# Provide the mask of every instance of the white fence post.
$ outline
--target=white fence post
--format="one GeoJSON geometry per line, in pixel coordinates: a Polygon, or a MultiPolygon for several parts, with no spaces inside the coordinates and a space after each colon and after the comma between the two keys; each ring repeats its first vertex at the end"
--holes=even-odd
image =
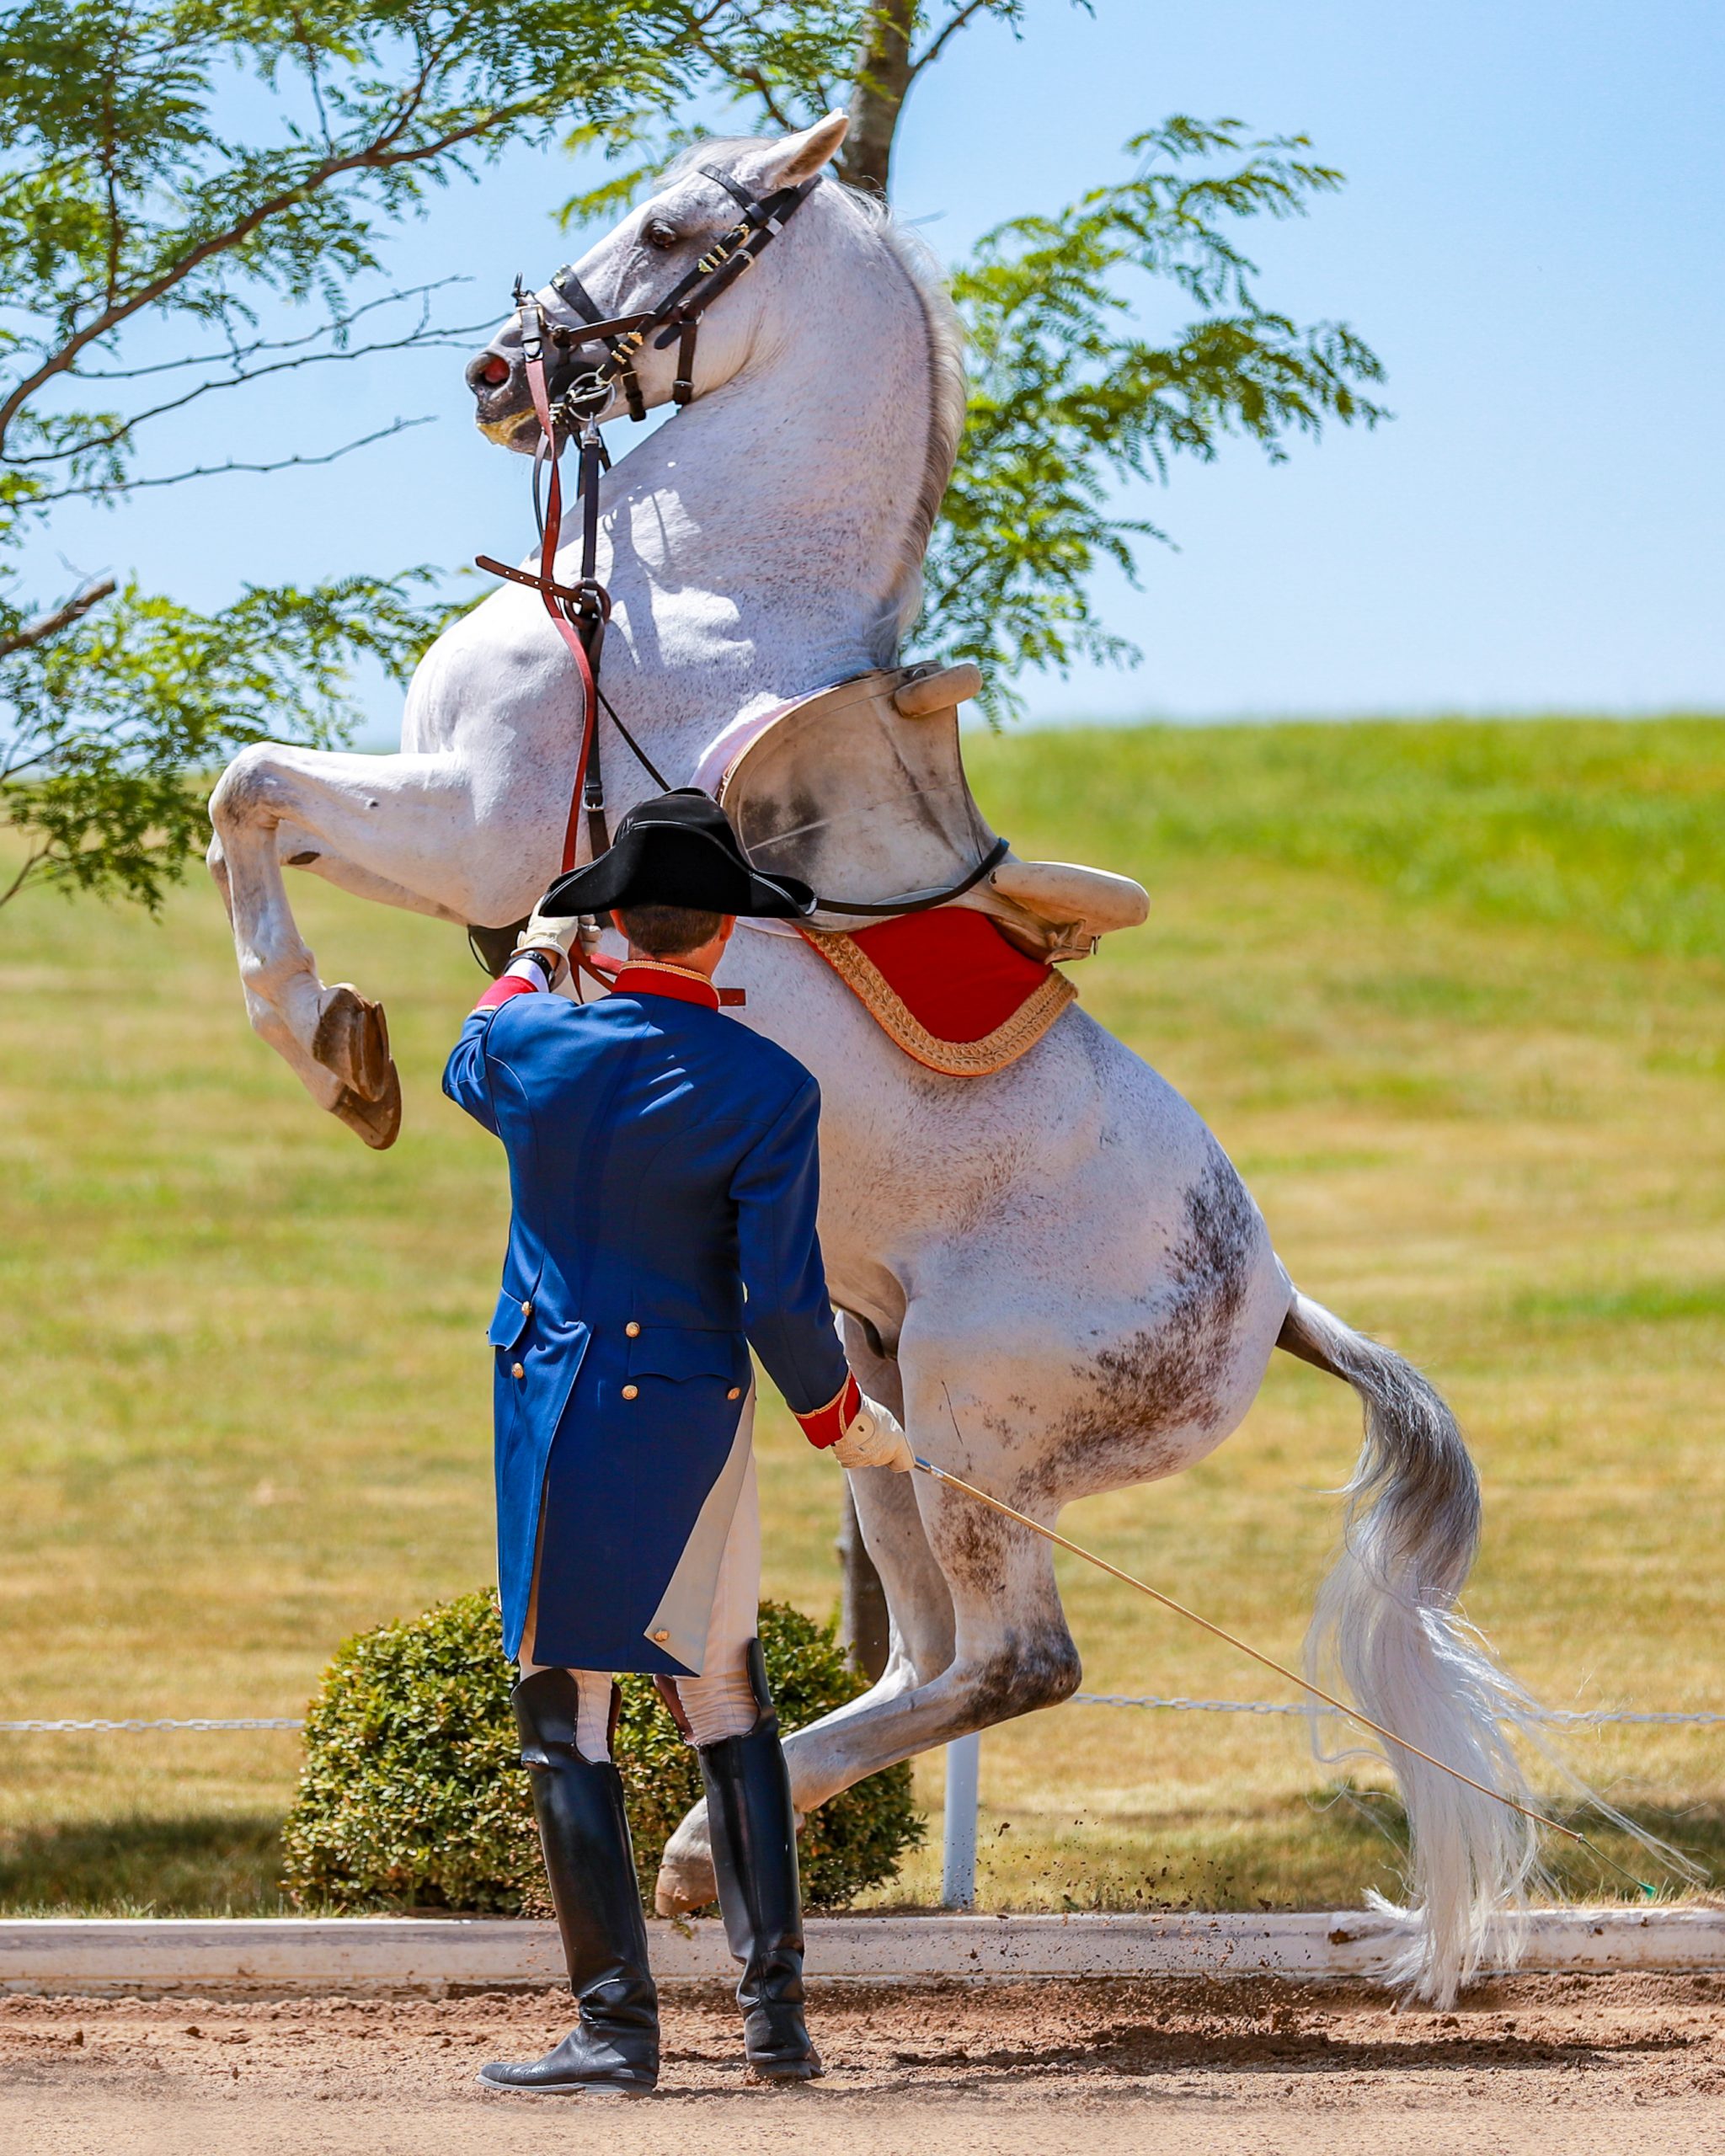
{"type": "Polygon", "coordinates": [[[979,1790],[980,1732],[973,1732],[949,1742],[945,1748],[946,1778],[943,1827],[942,1906],[949,1909],[969,1909],[975,1904],[979,1790]]]}

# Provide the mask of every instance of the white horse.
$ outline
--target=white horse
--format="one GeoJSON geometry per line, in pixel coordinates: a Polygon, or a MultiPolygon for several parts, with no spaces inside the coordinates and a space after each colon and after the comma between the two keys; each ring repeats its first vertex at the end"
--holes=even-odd
{"type": "MultiPolygon", "coordinates": [[[[1369,1713],[1483,1784],[1522,1794],[1498,1725],[1515,1710],[1505,1680],[1452,1613],[1477,1542],[1479,1502],[1472,1463],[1445,1406],[1413,1369],[1296,1294],[1236,1173],[1198,1116],[1150,1067],[1075,1006],[1018,1062],[986,1078],[936,1076],[900,1054],[830,969],[796,939],[761,931],[736,938],[726,975],[747,989],[746,1017],[814,1070],[824,1090],[822,1241],[848,1353],[862,1384],[900,1412],[916,1448],[1050,1524],[1071,1499],[1172,1474],[1204,1456],[1242,1422],[1277,1344],[1346,1380],[1364,1400],[1366,1432],[1343,1552],[1321,1598],[1314,1640],[1369,1713]]],[[[602,681],[620,716],[672,783],[686,782],[721,728],[809,690],[890,664],[918,605],[920,563],[964,420],[961,335],[936,277],[879,207],[829,179],[705,320],[690,406],[622,459],[602,484],[599,573],[614,598],[602,681]]],[[[306,867],[354,892],[463,924],[519,921],[558,865],[581,715],[577,675],[536,593],[505,584],[437,640],[410,686],[399,755],[382,758],[263,744],[239,755],[215,789],[211,864],[229,903],[249,1017],[319,1102],[377,1145],[393,1138],[400,1103],[379,1009],[346,985],[325,989],[291,915],[281,866],[306,867]]],[[[859,1517],[891,1609],[890,1664],[866,1695],[788,1740],[796,1801],[804,1812],[860,1778],[964,1732],[1066,1699],[1081,1677],[1046,1544],[923,1478],[874,1471],[855,1477],[859,1517]]],[[[1391,1748],[1413,1831],[1411,1908],[1401,1975],[1429,1999],[1447,1999],[1496,1938],[1496,1914],[1520,1895],[1535,1860],[1527,1824],[1506,1807],[1391,1748]]],[[[649,309],[737,215],[703,158],[757,197],[821,171],[845,131],[839,115],[782,140],[706,143],[576,265],[608,318],[649,309]]],[[[484,432],[520,451],[537,442],[514,318],[467,370],[484,432]]],[[[697,1907],[713,1895],[703,1818],[694,1813],[665,1851],[660,1907],[697,1907]]],[[[654,787],[601,717],[612,816],[654,787]]],[[[670,399],[675,353],[646,345],[636,364],[648,404],[670,399]]],[[[576,323],[559,291],[538,295],[550,323],[576,323]]]]}

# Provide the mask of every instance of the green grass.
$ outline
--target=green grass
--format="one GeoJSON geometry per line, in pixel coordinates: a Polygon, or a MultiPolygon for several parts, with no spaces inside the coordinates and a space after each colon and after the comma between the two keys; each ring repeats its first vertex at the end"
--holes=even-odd
{"type": "MultiPolygon", "coordinates": [[[[1725,1498],[1725,721],[1676,720],[1069,732],[971,743],[977,791],[1020,851],[1130,870],[1151,889],[1151,921],[1074,972],[1085,1001],[1194,1100],[1243,1169],[1300,1284],[1413,1357],[1455,1401],[1482,1467],[1488,1536],[1469,1604],[1518,1672],[1555,1705],[1720,1708],[1718,1538],[1725,1498]]],[[[405,1136],[381,1158],[319,1114],[245,1027],[220,906],[195,884],[162,923],[38,895],[0,912],[0,1292],[9,1319],[0,1468],[0,1716],[295,1714],[342,1636],[484,1581],[489,1568],[489,1364],[482,1340],[505,1230],[505,1184],[494,1145],[439,1095],[436,1074],[477,981],[458,934],[293,880],[296,905],[325,972],[385,995],[407,1092],[405,1136]]],[[[1396,1818],[1370,1790],[1339,1799],[1295,1721],[1068,1707],[985,1740],[985,1905],[1347,1903],[1395,1880],[1396,1818]]],[[[265,1734],[0,1737],[0,1908],[275,1908],[273,1831],[292,1783],[295,1739],[265,1734]]],[[[1281,1358],[1243,1431],[1175,1481],[1073,1507],[1065,1529],[1286,1658],[1296,1650],[1358,1433],[1352,1401],[1329,1381],[1281,1358]]],[[[1251,1698],[1270,1688],[1219,1647],[1064,1558],[1060,1571],[1090,1690],[1251,1698]]],[[[1725,1732],[1630,1729],[1565,1738],[1582,1770],[1707,1860],[1720,1855],[1725,1732]]],[[[834,1600],[835,1478],[775,1407],[763,1417],[767,1588],[823,1615],[834,1600]]],[[[927,1899],[938,1857],[931,1847],[895,1891],[927,1899]]],[[[939,1759],[918,1770],[924,1801],[939,1802],[939,1759]]]]}

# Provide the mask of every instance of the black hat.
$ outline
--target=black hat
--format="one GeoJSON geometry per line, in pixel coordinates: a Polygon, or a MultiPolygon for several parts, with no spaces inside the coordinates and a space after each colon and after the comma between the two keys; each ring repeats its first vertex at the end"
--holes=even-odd
{"type": "Polygon", "coordinates": [[[602,915],[614,909],[655,905],[758,918],[789,918],[812,914],[818,902],[810,887],[791,877],[767,878],[751,868],[723,807],[697,788],[681,788],[644,801],[622,818],[610,850],[586,866],[561,875],[552,883],[537,910],[546,915],[602,915]]]}

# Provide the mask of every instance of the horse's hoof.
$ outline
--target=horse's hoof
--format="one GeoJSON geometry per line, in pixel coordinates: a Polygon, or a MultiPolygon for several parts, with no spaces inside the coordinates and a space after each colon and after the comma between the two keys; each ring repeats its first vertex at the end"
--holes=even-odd
{"type": "Polygon", "coordinates": [[[654,1906],[657,1915],[672,1919],[687,1916],[715,1903],[718,1897],[717,1881],[710,1860],[692,1857],[662,1865],[655,1881],[654,1906]]]}
{"type": "Polygon", "coordinates": [[[364,997],[350,985],[341,984],[331,990],[320,1016],[311,1051],[315,1059],[342,1081],[343,1084],[363,1101],[382,1102],[395,1081],[386,1019],[382,1006],[364,997]]]}
{"type": "Polygon", "coordinates": [[[398,1137],[402,1118],[402,1096],[397,1068],[390,1063],[379,1098],[362,1098],[350,1088],[344,1086],[329,1111],[360,1135],[369,1148],[380,1150],[389,1149],[398,1137]]]}

